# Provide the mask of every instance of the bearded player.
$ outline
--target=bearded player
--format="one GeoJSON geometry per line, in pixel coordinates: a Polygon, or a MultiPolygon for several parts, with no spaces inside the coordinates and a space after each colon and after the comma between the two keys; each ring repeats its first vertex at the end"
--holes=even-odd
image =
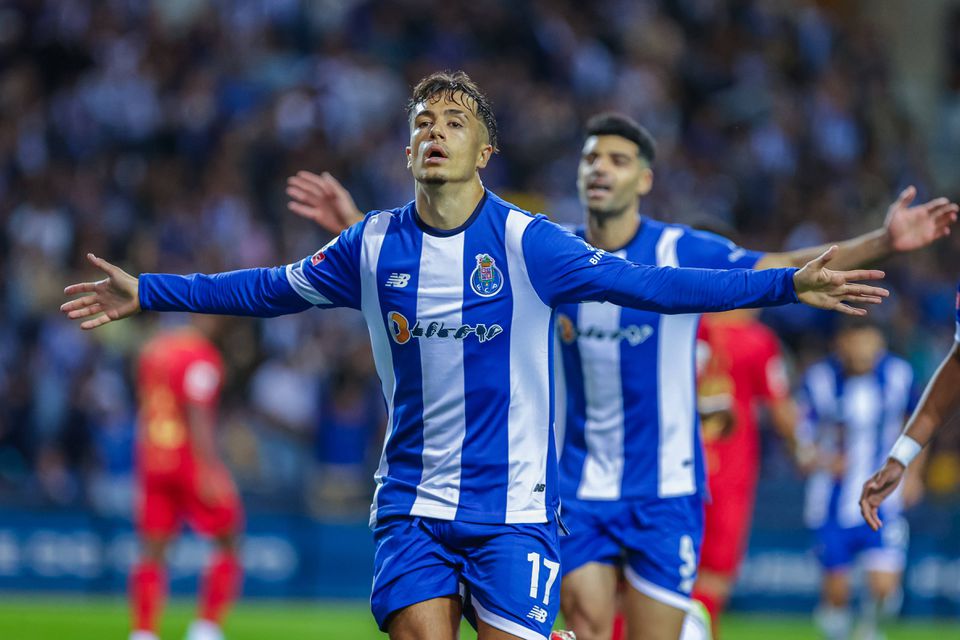
{"type": "Polygon", "coordinates": [[[237,555],[237,542],[243,519],[241,504],[231,476],[217,454],[214,433],[217,421],[217,410],[225,372],[219,351],[199,327],[213,329],[215,318],[198,318],[194,326],[160,333],[144,346],[136,371],[140,410],[138,418],[137,461],[139,498],[137,524],[142,544],[141,556],[130,577],[130,596],[133,613],[131,640],[157,640],[157,625],[164,603],[167,585],[165,552],[185,521],[200,534],[213,538],[215,548],[200,587],[198,616],[188,630],[187,640],[222,640],[221,621],[238,592],[243,570],[237,555]]]}

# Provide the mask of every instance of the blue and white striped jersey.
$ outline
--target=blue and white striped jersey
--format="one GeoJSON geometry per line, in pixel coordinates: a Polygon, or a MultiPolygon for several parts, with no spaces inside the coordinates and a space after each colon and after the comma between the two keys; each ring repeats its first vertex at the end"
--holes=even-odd
{"type": "MultiPolygon", "coordinates": [[[[564,397],[560,397],[558,432],[562,443],[560,465],[562,499],[607,500],[655,496],[663,498],[695,494],[704,487],[705,475],[696,404],[695,351],[699,314],[665,316],[649,310],[622,308],[613,304],[590,302],[558,307],[558,327],[562,356],[564,397]]],[[[635,237],[614,255],[636,263],[666,267],[753,268],[763,254],[745,250],[718,235],[644,218],[635,237]]],[[[586,235],[581,227],[576,234],[586,235]]]]}
{"type": "MultiPolygon", "coordinates": [[[[903,359],[888,354],[880,358],[872,372],[857,376],[846,376],[839,361],[831,357],[814,365],[805,374],[801,400],[803,419],[798,430],[798,439],[809,444],[816,444],[825,455],[841,455],[845,460],[843,476],[837,478],[827,470],[816,471],[808,480],[804,515],[807,526],[817,528],[829,521],[845,528],[863,525],[859,507],[859,499],[863,483],[885,463],[889,451],[899,435],[906,417],[913,409],[918,399],[911,366],[903,359]]],[[[892,520],[902,508],[899,488],[881,507],[881,518],[892,520]]]]}
{"type": "Polygon", "coordinates": [[[676,313],[795,302],[791,268],[766,272],[660,269],[632,264],[596,249],[541,216],[531,216],[487,192],[467,222],[458,229],[442,231],[427,227],[417,215],[414,202],[395,210],[373,212],[314,255],[289,266],[218,274],[182,276],[143,274],[140,279],[140,305],[147,310],[176,310],[266,316],[337,306],[359,308],[366,318],[389,418],[370,520],[401,514],[471,522],[508,523],[543,522],[552,517],[558,505],[557,463],[553,430],[553,313],[558,304],[584,300],[600,300],[676,313]]]}

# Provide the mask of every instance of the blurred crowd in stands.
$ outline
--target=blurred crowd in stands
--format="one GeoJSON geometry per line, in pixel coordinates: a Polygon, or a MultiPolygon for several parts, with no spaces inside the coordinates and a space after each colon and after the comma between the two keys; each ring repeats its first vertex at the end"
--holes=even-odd
{"type": "MultiPolygon", "coordinates": [[[[0,503],[89,506],[104,514],[129,514],[135,405],[131,375],[138,346],[156,329],[185,319],[151,315],[86,334],[58,314],[64,284],[97,276],[82,258],[90,250],[136,273],[213,271],[287,263],[316,251],[329,237],[285,208],[284,179],[299,169],[328,170],[341,179],[363,210],[398,206],[413,196],[402,155],[408,136],[404,107],[410,85],[435,68],[464,68],[490,94],[500,123],[502,150],[482,176],[486,184],[522,206],[570,223],[581,217],[574,181],[584,120],[601,109],[624,111],[648,127],[659,143],[655,187],[641,208],[668,220],[722,226],[752,249],[790,248],[847,237],[880,225],[887,205],[907,184],[917,184],[922,198],[960,195],[955,158],[941,152],[960,140],[960,23],[954,19],[935,35],[947,60],[938,121],[926,135],[902,108],[883,37],[859,3],[653,0],[493,0],[482,2],[318,0],[15,0],[0,5],[0,503]]],[[[231,320],[218,338],[229,369],[219,440],[251,508],[278,508],[352,517],[365,511],[383,435],[384,412],[360,315],[339,309],[265,321],[231,320]]],[[[886,263],[895,298],[877,313],[895,351],[908,358],[925,381],[951,342],[960,232],[930,251],[886,263]]],[[[799,370],[829,345],[832,318],[793,307],[764,315],[785,340],[799,370]]],[[[935,485],[949,492],[960,482],[958,435],[944,438],[935,485]]]]}

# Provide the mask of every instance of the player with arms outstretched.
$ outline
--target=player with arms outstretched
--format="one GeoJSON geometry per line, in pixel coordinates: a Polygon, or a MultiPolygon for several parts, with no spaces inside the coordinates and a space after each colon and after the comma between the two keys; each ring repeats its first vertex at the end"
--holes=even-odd
{"type": "Polygon", "coordinates": [[[188,640],[221,640],[221,620],[237,594],[243,571],[237,555],[237,543],[243,520],[242,508],[231,475],[217,454],[214,435],[219,400],[224,378],[223,362],[215,345],[196,327],[211,326],[212,318],[198,318],[197,326],[159,333],[143,347],[137,369],[137,384],[140,409],[138,419],[137,460],[138,499],[137,524],[142,544],[142,554],[130,577],[130,595],[133,612],[132,640],[156,640],[157,624],[165,597],[167,580],[164,564],[165,552],[185,521],[199,533],[212,537],[216,548],[201,585],[198,617],[188,631],[188,640]]]}
{"type": "Polygon", "coordinates": [[[62,310],[88,330],[144,310],[270,316],[338,306],[360,309],[366,319],[389,416],[371,518],[376,546],[372,608],[380,628],[396,640],[457,638],[462,611],[474,614],[481,640],[547,638],[558,610],[560,567],[557,462],[553,429],[553,310],[565,303],[596,300],[663,313],[688,313],[801,302],[854,315],[866,313],[850,304],[881,302],[887,291],[851,281],[881,278],[882,271],[838,272],[825,268],[838,252],[832,247],[801,269],[715,271],[659,268],[634,264],[597,249],[542,217],[527,214],[484,188],[479,176],[497,146],[496,124],[486,98],[463,72],[433,74],[416,85],[409,106],[410,142],[406,150],[408,166],[415,180],[415,200],[402,207],[372,212],[312,256],[285,266],[207,275],[143,274],[137,279],[94,255],[88,259],[108,275],[104,280],[68,286],[66,294],[87,294],[62,306],[62,310]]]}
{"type": "MultiPolygon", "coordinates": [[[[561,538],[565,619],[582,639],[609,639],[613,622],[618,562],[626,549],[631,583],[624,600],[632,638],[643,640],[677,640],[696,573],[702,522],[703,473],[696,416],[693,359],[697,316],[661,317],[658,313],[602,304],[579,305],[575,302],[558,306],[558,324],[567,390],[558,388],[557,397],[565,407],[557,417],[566,424],[561,436],[560,490],[572,535],[561,538]]],[[[610,113],[590,120],[582,155],[578,184],[588,223],[576,233],[593,245],[640,264],[724,269],[799,265],[822,252],[823,247],[782,254],[750,253],[717,236],[639,217],[639,201],[652,187],[653,140],[631,119],[610,113]]],[[[845,265],[871,260],[893,251],[916,249],[945,234],[957,207],[943,198],[911,208],[912,190],[907,190],[891,209],[885,228],[846,242],[842,250],[845,265]]],[[[290,209],[334,231],[356,220],[358,213],[348,192],[329,174],[318,175],[303,171],[289,180],[290,209]]]]}

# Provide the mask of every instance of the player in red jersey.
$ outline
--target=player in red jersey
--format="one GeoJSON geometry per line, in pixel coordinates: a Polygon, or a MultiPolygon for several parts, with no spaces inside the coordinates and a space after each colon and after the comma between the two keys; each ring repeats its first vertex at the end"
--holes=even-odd
{"type": "Polygon", "coordinates": [[[693,598],[704,606],[709,613],[716,638],[717,617],[725,608],[745,550],[751,523],[759,469],[760,443],[756,411],[758,401],[767,406],[774,427],[793,451],[797,410],[791,396],[778,341],[773,332],[757,320],[754,312],[738,310],[704,316],[698,338],[698,357],[700,368],[698,392],[711,501],[706,505],[704,538],[693,598]]]}
{"type": "Polygon", "coordinates": [[[138,494],[137,525],[142,543],[142,554],[129,579],[134,628],[129,640],[157,640],[156,630],[166,593],[165,551],[185,521],[201,534],[213,537],[216,550],[202,579],[198,615],[188,631],[187,640],[222,640],[221,619],[238,592],[242,571],[237,554],[237,542],[244,515],[232,477],[216,453],[214,431],[224,374],[220,353],[200,329],[217,320],[197,315],[195,326],[161,333],[144,345],[138,365],[137,381],[140,410],[138,418],[137,461],[138,494]]]}

